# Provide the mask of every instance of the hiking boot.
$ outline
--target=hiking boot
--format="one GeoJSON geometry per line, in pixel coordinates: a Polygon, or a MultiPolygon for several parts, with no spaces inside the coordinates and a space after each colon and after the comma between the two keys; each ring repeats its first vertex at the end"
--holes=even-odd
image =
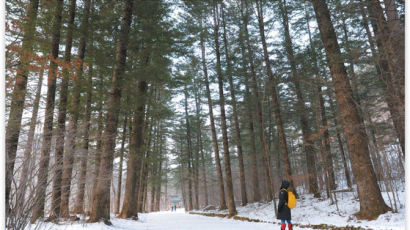
{"type": "Polygon", "coordinates": [[[281,230],[285,230],[286,228],[286,224],[281,224],[281,230]]]}
{"type": "Polygon", "coordinates": [[[292,224],[288,224],[288,228],[289,230],[293,230],[292,224]]]}

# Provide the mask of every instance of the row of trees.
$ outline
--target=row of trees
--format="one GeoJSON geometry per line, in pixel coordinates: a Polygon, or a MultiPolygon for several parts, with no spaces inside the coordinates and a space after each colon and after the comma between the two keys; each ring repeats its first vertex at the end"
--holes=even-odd
{"type": "Polygon", "coordinates": [[[170,96],[170,57],[177,34],[168,15],[170,5],[161,1],[143,1],[99,2],[90,0],[82,1],[44,1],[35,0],[18,2],[22,5],[8,4],[8,22],[15,27],[7,31],[10,41],[7,47],[7,82],[15,88],[8,88],[7,127],[7,183],[7,227],[23,229],[29,219],[33,224],[39,219],[50,221],[76,218],[72,214],[90,215],[89,222],[109,221],[111,211],[119,213],[122,218],[136,217],[141,210],[159,210],[162,181],[166,174],[166,119],[172,114],[165,99],[170,96]],[[47,73],[47,92],[44,111],[38,109],[42,107],[42,92],[43,76],[47,73]],[[31,107],[31,81],[37,83],[36,94],[31,107]],[[30,117],[29,132],[25,133],[24,117],[30,117]],[[44,120],[43,126],[40,130],[37,120],[44,120]],[[115,181],[116,185],[112,195],[110,190],[115,181]],[[41,142],[41,151],[34,142],[41,142]],[[58,55],[63,47],[64,56],[58,55]],[[153,191],[150,199],[147,191],[153,191]],[[126,175],[122,183],[122,173],[126,175]],[[148,201],[151,207],[145,206],[148,201]]]}
{"type": "Polygon", "coordinates": [[[403,126],[396,126],[403,121],[404,102],[401,92],[403,81],[403,29],[398,12],[399,6],[393,1],[363,1],[359,2],[337,1],[314,1],[306,2],[243,0],[226,3],[217,1],[204,2],[184,1],[184,14],[180,16],[185,31],[193,37],[192,54],[181,61],[179,74],[185,83],[184,113],[180,113],[180,119],[184,126],[176,128],[178,134],[175,138],[179,165],[180,181],[186,209],[190,210],[219,202],[220,209],[228,209],[231,216],[236,214],[236,204],[246,205],[250,201],[273,200],[282,178],[290,181],[295,193],[310,193],[319,198],[324,190],[328,199],[332,199],[331,192],[345,188],[351,189],[354,183],[360,203],[359,218],[372,219],[391,209],[382,198],[381,190],[391,191],[390,206],[397,210],[394,176],[403,173],[404,147],[403,126]],[[214,159],[210,163],[204,155],[204,134],[212,137],[214,159]],[[209,114],[202,114],[201,100],[207,102],[209,114]],[[389,50],[401,53],[394,57],[389,55],[389,50]]]}
{"type": "Polygon", "coordinates": [[[236,205],[265,200],[274,200],[281,179],[286,178],[296,194],[310,193],[319,198],[324,190],[328,199],[332,190],[341,189],[344,182],[349,189],[355,184],[361,205],[358,217],[372,219],[389,210],[381,195],[381,189],[391,192],[390,206],[397,210],[395,192],[397,179],[404,171],[404,29],[400,19],[403,3],[391,0],[335,1],[312,0],[308,2],[251,0],[223,1],[184,1],[180,2],[132,0],[117,1],[70,0],[47,1],[31,0],[7,3],[6,103],[7,107],[6,150],[6,207],[8,227],[23,228],[30,218],[32,223],[45,216],[48,221],[73,218],[72,213],[88,215],[88,222],[109,221],[111,212],[118,213],[120,218],[138,218],[138,212],[160,210],[162,197],[167,197],[168,177],[172,176],[182,193],[187,211],[219,202],[220,209],[229,209],[229,215],[236,215],[236,205]],[[47,93],[42,107],[43,75],[47,76],[47,93]]]}

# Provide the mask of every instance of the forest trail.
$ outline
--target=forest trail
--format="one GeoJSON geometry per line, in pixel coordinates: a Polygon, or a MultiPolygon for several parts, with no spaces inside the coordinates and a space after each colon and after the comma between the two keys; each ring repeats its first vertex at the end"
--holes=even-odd
{"type": "MultiPolygon", "coordinates": [[[[225,230],[230,229],[241,230],[256,229],[254,230],[270,229],[274,228],[272,224],[264,223],[257,223],[245,222],[231,219],[210,217],[196,215],[186,214],[182,208],[176,212],[163,211],[165,212],[158,212],[141,215],[140,221],[141,225],[141,229],[136,226],[136,229],[163,230],[167,229],[172,230],[225,230]]],[[[279,224],[277,227],[280,228],[279,224]]]]}
{"type": "MultiPolygon", "coordinates": [[[[130,229],[135,230],[251,230],[249,229],[255,230],[278,229],[280,228],[279,224],[263,223],[248,222],[224,218],[209,217],[198,215],[193,215],[185,213],[184,209],[178,209],[176,212],[166,211],[139,214],[140,219],[137,221],[120,219],[116,218],[111,218],[113,226],[108,226],[102,223],[98,223],[86,224],[82,223],[66,224],[63,223],[58,225],[50,224],[51,223],[44,224],[39,228],[40,230],[47,229],[52,229],[61,230],[65,229],[86,230],[118,230],[116,229],[126,230],[130,229]]],[[[302,228],[308,230],[311,228],[302,228]]]]}

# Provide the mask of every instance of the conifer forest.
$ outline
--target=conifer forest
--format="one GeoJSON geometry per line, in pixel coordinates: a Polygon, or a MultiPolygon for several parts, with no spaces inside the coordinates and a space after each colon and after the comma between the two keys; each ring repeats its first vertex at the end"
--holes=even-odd
{"type": "Polygon", "coordinates": [[[185,226],[174,229],[279,229],[278,204],[282,181],[289,181],[288,191],[295,193],[297,204],[292,211],[293,229],[391,229],[405,229],[405,79],[404,40],[405,0],[62,0],[11,0],[5,2],[5,192],[6,229],[78,229],[172,229],[173,221],[187,221],[185,226]]]}

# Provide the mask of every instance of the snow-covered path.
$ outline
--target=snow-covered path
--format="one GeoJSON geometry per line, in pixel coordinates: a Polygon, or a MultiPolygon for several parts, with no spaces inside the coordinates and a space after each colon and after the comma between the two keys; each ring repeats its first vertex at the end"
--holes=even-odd
{"type": "Polygon", "coordinates": [[[279,225],[263,223],[248,222],[223,218],[213,217],[209,217],[198,215],[193,215],[185,213],[183,209],[176,212],[165,211],[152,213],[142,214],[139,215],[140,219],[137,221],[112,218],[111,220],[113,224],[112,226],[108,226],[102,223],[86,224],[82,223],[66,224],[55,225],[53,224],[45,224],[39,228],[42,230],[50,229],[63,230],[129,230],[204,230],[255,230],[280,229],[279,225]]]}
{"type": "Polygon", "coordinates": [[[179,212],[160,212],[141,215],[140,221],[136,226],[135,224],[136,229],[163,230],[226,230],[230,229],[241,230],[250,230],[248,229],[263,230],[273,228],[272,224],[246,222],[228,219],[225,218],[209,217],[197,215],[193,215],[187,214],[183,212],[177,211],[179,212]]]}

